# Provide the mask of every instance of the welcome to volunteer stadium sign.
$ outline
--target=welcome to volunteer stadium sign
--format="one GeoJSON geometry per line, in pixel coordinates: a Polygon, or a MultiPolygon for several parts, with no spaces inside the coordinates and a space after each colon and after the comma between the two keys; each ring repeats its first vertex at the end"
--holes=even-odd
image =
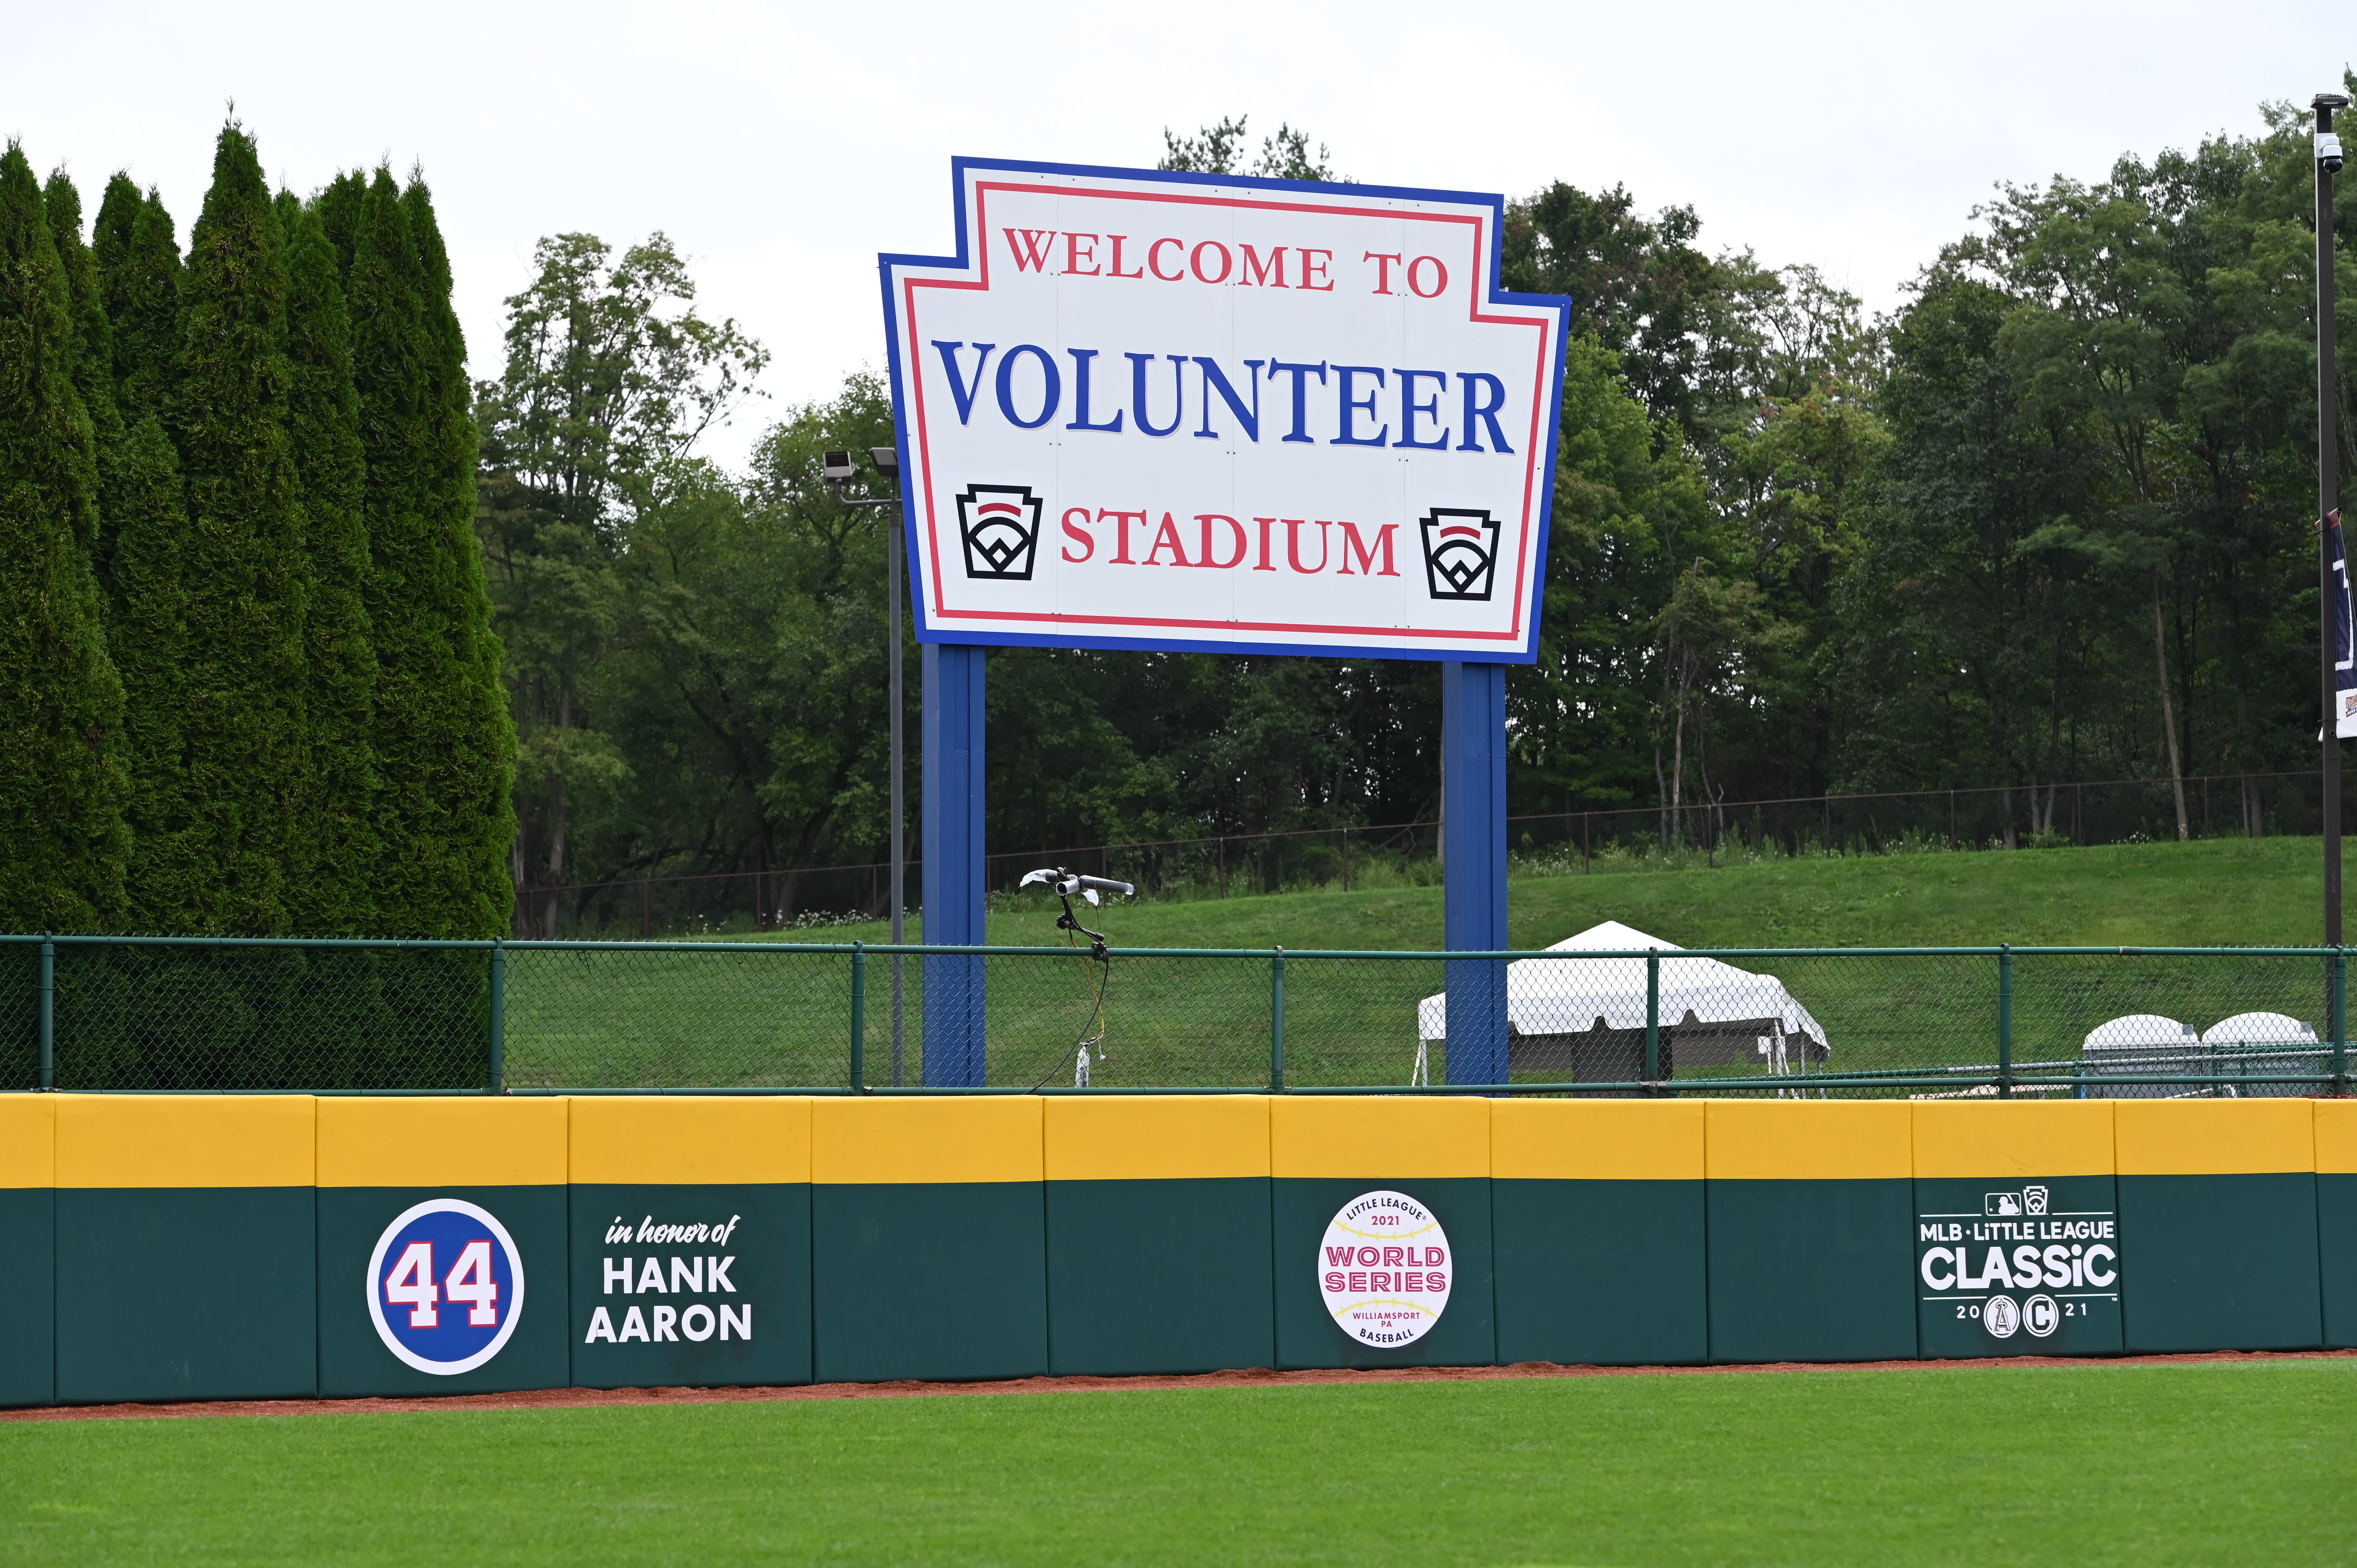
{"type": "Polygon", "coordinates": [[[1499,196],[968,159],[956,159],[957,255],[881,257],[894,403],[903,450],[919,639],[937,643],[1168,648],[1526,662],[1534,658],[1568,302],[1502,292],[1496,284],[1503,201],[1499,196]]]}

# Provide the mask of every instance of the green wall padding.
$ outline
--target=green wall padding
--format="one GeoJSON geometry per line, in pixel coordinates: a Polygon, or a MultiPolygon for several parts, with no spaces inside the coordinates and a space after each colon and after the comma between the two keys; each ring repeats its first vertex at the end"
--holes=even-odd
{"type": "Polygon", "coordinates": [[[429,1395],[513,1391],[566,1386],[570,1371],[565,1187],[553,1186],[318,1188],[318,1355],[320,1392],[328,1397],[429,1395]],[[500,1219],[521,1255],[526,1282],[522,1308],[511,1337],[492,1359],[467,1372],[446,1375],[419,1370],[399,1360],[386,1348],[368,1313],[370,1257],[383,1229],[408,1208],[435,1197],[455,1197],[476,1204],[500,1219]]]}
{"type": "Polygon", "coordinates": [[[1707,1182],[1710,1356],[1714,1362],[1836,1361],[1910,1359],[1918,1355],[1912,1248],[1913,1182],[1904,1177],[1717,1180],[1707,1182]]]}
{"type": "Polygon", "coordinates": [[[1708,1358],[1704,1185],[1702,1181],[1495,1179],[1491,1185],[1495,1248],[1497,1359],[1500,1362],[1548,1361],[1565,1364],[1641,1365],[1702,1362],[1708,1358]]]}
{"type": "Polygon", "coordinates": [[[1273,1179],[1273,1265],[1277,1365],[1288,1369],[1491,1364],[1496,1360],[1490,1177],[1414,1179],[1281,1177],[1273,1179]],[[1400,1192],[1427,1207],[1447,1233],[1455,1268],[1447,1308],[1429,1331],[1411,1344],[1389,1348],[1363,1345],[1336,1326],[1318,1283],[1323,1266],[1317,1251],[1330,1220],[1352,1198],[1381,1188],[1400,1192]]]}
{"type": "Polygon", "coordinates": [[[2121,1306],[2123,1262],[2115,1178],[2108,1175],[2052,1177],[1917,1178],[1914,1250],[1921,1354],[1927,1358],[2116,1354],[2124,1348],[2121,1306]],[[2038,1250],[2034,1266],[2025,1270],[2024,1246],[2038,1250]],[[2088,1248],[2101,1249],[2092,1260],[2095,1279],[2088,1279],[2088,1248]],[[1953,1254],[1960,1250],[1967,1255],[1960,1273],[1953,1254]],[[1988,1303],[1999,1296],[2007,1304],[1993,1309],[1988,1303]]]}
{"type": "Polygon", "coordinates": [[[2324,1344],[2335,1348],[2357,1347],[2357,1174],[2320,1173],[2316,1178],[2324,1344]]]}
{"type": "Polygon", "coordinates": [[[0,1188],[0,1258],[6,1259],[6,1282],[0,1289],[0,1406],[45,1405],[55,1399],[55,1195],[49,1188],[0,1188]]]}
{"type": "Polygon", "coordinates": [[[57,1191],[57,1399],[65,1403],[310,1397],[318,1392],[316,1329],[317,1311],[314,1187],[64,1188],[57,1191]]]}
{"type": "Polygon", "coordinates": [[[2123,1237],[2131,1257],[2123,1276],[2126,1349],[2134,1353],[2316,1348],[2322,1343],[2316,1176],[2304,1173],[2212,1176],[2123,1176],[2118,1178],[2123,1237]]]}
{"type": "Polygon", "coordinates": [[[1275,1365],[1275,1347],[1271,1308],[1271,1191],[1266,1177],[1050,1181],[1046,1184],[1049,1368],[1056,1375],[1186,1373],[1275,1365]]]}
{"type": "Polygon", "coordinates": [[[1041,1182],[818,1185],[813,1188],[814,1380],[991,1380],[1042,1375],[1048,1369],[1046,1230],[1041,1182]]]}
{"type": "Polygon", "coordinates": [[[570,1188],[571,1279],[569,1342],[573,1384],[586,1388],[806,1384],[811,1379],[811,1200],[808,1184],[716,1185],[579,1185],[570,1188]],[[650,1227],[705,1226],[709,1235],[688,1240],[655,1240],[647,1232],[650,1227]],[[632,1232],[627,1241],[607,1241],[618,1220],[632,1232]],[[668,1306],[677,1318],[655,1322],[655,1306],[668,1306]],[[646,1289],[651,1261],[661,1290],[646,1289]],[[690,1323],[684,1315],[696,1305],[705,1309],[690,1323]]]}

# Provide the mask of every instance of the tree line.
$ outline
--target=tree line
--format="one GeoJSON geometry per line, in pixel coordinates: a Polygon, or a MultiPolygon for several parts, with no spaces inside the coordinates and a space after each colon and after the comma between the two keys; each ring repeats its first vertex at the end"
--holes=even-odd
{"type": "Polygon", "coordinates": [[[156,191],[113,175],[85,231],[82,197],[62,169],[42,181],[16,141],[0,158],[0,682],[9,695],[6,745],[0,746],[0,909],[12,930],[490,937],[509,927],[513,740],[473,527],[478,444],[447,257],[426,185],[383,169],[347,173],[307,198],[268,188],[253,139],[234,122],[219,134],[210,185],[184,251],[156,191]]]}
{"type": "MultiPolygon", "coordinates": [[[[517,890],[653,875],[780,870],[877,860],[887,839],[883,509],[856,510],[818,477],[821,453],[890,442],[889,397],[870,372],[770,420],[741,469],[702,455],[705,435],[752,413],[768,353],[732,322],[708,320],[672,241],[550,236],[509,309],[500,372],[469,386],[430,195],[379,168],[302,198],[267,191],[250,137],[230,126],[185,256],[156,195],[113,178],[87,232],[70,180],[38,181],[19,149],[0,165],[1,667],[16,696],[0,780],[12,831],[0,894],[18,928],[522,935],[517,890]]],[[[1508,204],[1504,284],[1573,300],[1539,661],[1509,675],[1512,811],[1659,808],[1663,834],[1714,801],[1835,791],[2005,786],[2008,843],[2053,833],[2061,782],[2305,768],[2314,746],[2312,162],[2299,115],[2277,105],[2250,132],[2115,165],[2104,179],[2001,188],[1879,317],[1813,268],[1705,248],[1698,213],[1557,182],[1508,204]]],[[[989,673],[989,843],[1003,850],[1426,820],[1439,811],[1436,672],[1412,661],[995,650],[989,673]]],[[[1337,179],[1329,153],[1289,125],[1254,144],[1236,119],[1165,141],[1164,167],[1337,179]]]]}
{"type": "MultiPolygon", "coordinates": [[[[1573,300],[1539,661],[1509,674],[1512,811],[1661,807],[1663,833],[1714,801],[1859,790],[2007,786],[2005,843],[2055,836],[2056,786],[2072,779],[2269,771],[2314,764],[2312,163],[2300,115],[2275,105],[2254,132],[2115,165],[2104,180],[2001,188],[1879,318],[1814,268],[1703,249],[1698,214],[1557,183],[1508,205],[1504,284],[1573,300]]],[[[486,463],[481,522],[522,749],[513,876],[523,886],[875,860],[885,841],[883,512],[849,510],[817,476],[820,453],[889,440],[888,399],[870,374],[771,424],[742,475],[695,457],[696,435],[740,404],[764,360],[759,346],[695,315],[692,278],[662,235],[621,255],[578,234],[544,242],[536,282],[512,300],[505,374],[478,390],[486,463]]],[[[990,655],[988,841],[1006,850],[1430,819],[1438,810],[1437,679],[1415,662],[1019,649],[990,655]]],[[[1163,167],[1336,178],[1328,151],[1288,125],[1254,147],[1242,119],[1166,138],[1163,167]]],[[[2244,831],[2267,831],[2255,792],[2242,804],[2244,831]]]]}

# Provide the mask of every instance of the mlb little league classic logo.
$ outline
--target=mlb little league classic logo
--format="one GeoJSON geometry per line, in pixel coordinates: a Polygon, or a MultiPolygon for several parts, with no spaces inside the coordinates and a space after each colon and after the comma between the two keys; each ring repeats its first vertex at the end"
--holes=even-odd
{"type": "Polygon", "coordinates": [[[979,579],[1029,581],[1032,575],[1043,503],[1028,486],[975,484],[955,497],[967,576],[979,579]]]}
{"type": "Polygon", "coordinates": [[[434,1375],[457,1375],[486,1364],[507,1345],[522,1315],[525,1281],[520,1252],[506,1228],[485,1208],[460,1199],[436,1197],[404,1209],[382,1233],[371,1258],[366,1283],[371,1319],[386,1348],[408,1367],[434,1375]]]}
{"type": "Polygon", "coordinates": [[[1436,600],[1488,601],[1491,597],[1498,542],[1502,527],[1487,510],[1437,508],[1419,521],[1429,596],[1436,600]]]}

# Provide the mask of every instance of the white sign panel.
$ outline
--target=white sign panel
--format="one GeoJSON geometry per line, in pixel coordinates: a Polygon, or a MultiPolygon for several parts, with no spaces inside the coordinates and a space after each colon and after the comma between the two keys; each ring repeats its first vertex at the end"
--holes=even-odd
{"type": "Polygon", "coordinates": [[[1443,1227],[1422,1203],[1394,1190],[1375,1190],[1352,1199],[1335,1214],[1319,1243],[1318,1265],[1319,1289],[1338,1327],[1365,1345],[1390,1348],[1412,1343],[1431,1330],[1447,1307],[1455,1266],[1443,1227]]]}
{"type": "Polygon", "coordinates": [[[880,258],[920,637],[935,642],[1168,648],[1513,661],[1534,658],[1567,302],[1497,288],[1501,199],[1494,196],[958,159],[958,255],[880,258]]]}

